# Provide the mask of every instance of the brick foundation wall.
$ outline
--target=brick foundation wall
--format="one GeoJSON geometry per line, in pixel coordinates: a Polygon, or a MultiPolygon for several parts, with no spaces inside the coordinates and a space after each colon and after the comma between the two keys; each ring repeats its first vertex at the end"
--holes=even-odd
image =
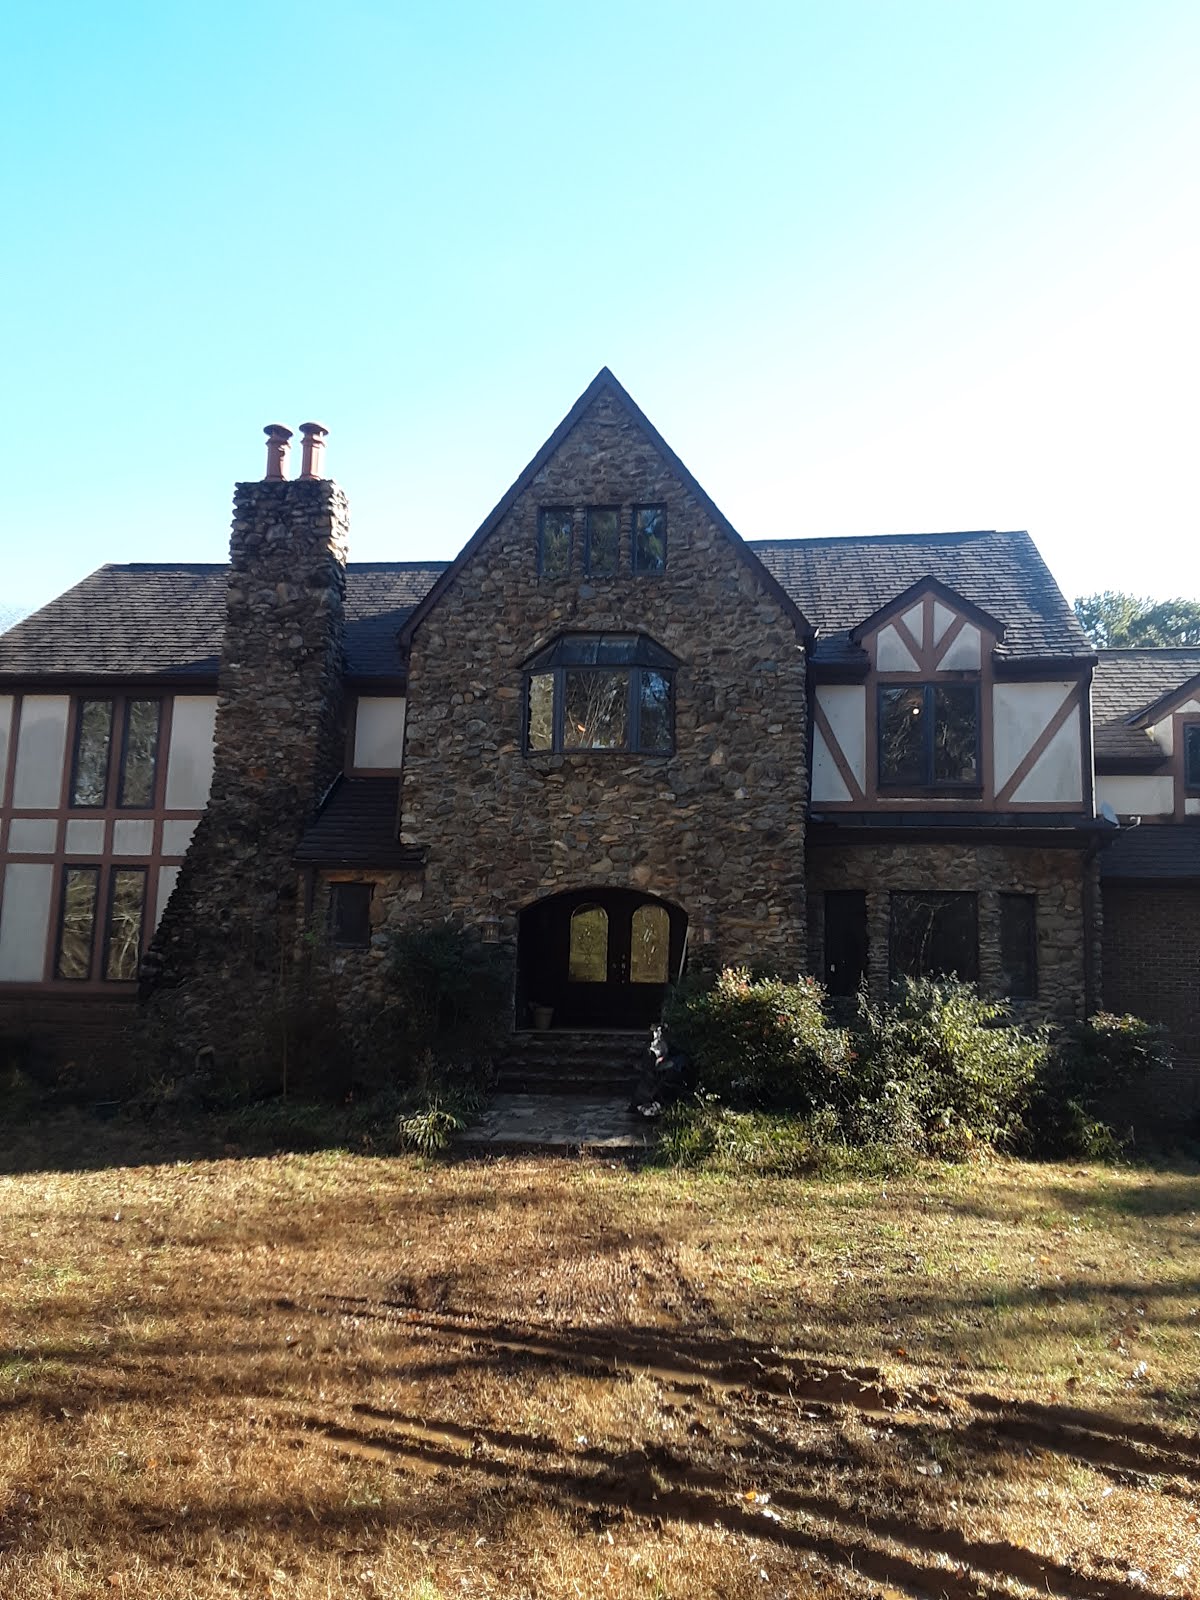
{"type": "Polygon", "coordinates": [[[883,999],[889,986],[890,894],[894,891],[965,891],[978,893],[979,983],[984,993],[999,995],[1003,991],[999,928],[999,896],[1003,891],[1037,895],[1038,999],[1013,1004],[1024,1015],[1064,1020],[1085,1015],[1085,866],[1082,851],[913,841],[900,845],[810,845],[808,864],[810,969],[819,976],[824,972],[823,895],[830,890],[866,891],[868,927],[868,983],[874,997],[883,999]]]}
{"type": "Polygon", "coordinates": [[[1105,1008],[1120,1013],[1128,1012],[1167,1026],[1177,1055],[1176,1069],[1146,1085],[1145,1097],[1156,1117],[1165,1123],[1200,1116],[1200,884],[1138,883],[1109,881],[1103,883],[1105,926],[1103,993],[1105,1008]]]}

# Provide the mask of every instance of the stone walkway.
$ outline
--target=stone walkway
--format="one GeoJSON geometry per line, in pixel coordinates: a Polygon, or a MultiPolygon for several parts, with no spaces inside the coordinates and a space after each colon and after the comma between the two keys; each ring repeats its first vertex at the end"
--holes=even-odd
{"type": "Polygon", "coordinates": [[[620,1156],[640,1155],[650,1150],[655,1142],[657,1124],[629,1114],[627,1099],[595,1099],[572,1096],[510,1094],[494,1096],[484,1114],[455,1140],[456,1147],[471,1153],[511,1154],[520,1151],[543,1151],[564,1154],[590,1152],[620,1156]]]}

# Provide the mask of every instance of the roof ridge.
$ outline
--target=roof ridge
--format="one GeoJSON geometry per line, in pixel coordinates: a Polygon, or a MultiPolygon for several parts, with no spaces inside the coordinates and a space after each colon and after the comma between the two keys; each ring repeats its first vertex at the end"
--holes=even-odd
{"type": "Polygon", "coordinates": [[[837,545],[849,543],[888,542],[929,542],[945,540],[962,540],[989,537],[1030,537],[1027,530],[974,529],[970,530],[949,530],[933,532],[825,535],[748,539],[744,541],[753,548],[771,547],[776,548],[810,548],[815,545],[837,545]]]}

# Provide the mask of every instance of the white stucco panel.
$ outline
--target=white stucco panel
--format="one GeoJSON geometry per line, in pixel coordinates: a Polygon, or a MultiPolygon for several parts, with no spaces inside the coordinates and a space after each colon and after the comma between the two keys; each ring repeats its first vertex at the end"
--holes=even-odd
{"type": "Polygon", "coordinates": [[[148,819],[122,819],[115,822],[113,832],[113,854],[118,855],[147,856],[151,854],[153,846],[153,822],[148,819]]]}
{"type": "Polygon", "coordinates": [[[1200,816],[1200,798],[1185,798],[1185,815],[1192,816],[1200,816]]]}
{"type": "Polygon", "coordinates": [[[2,793],[7,774],[7,766],[14,701],[14,697],[10,695],[0,695],[0,793],[2,793]]]}
{"type": "Polygon", "coordinates": [[[153,925],[156,929],[176,884],[180,870],[178,866],[164,866],[159,869],[156,900],[153,925]]]}
{"type": "Polygon", "coordinates": [[[162,855],[168,857],[185,855],[189,847],[197,825],[194,820],[165,820],[162,825],[162,855]]]}
{"type": "Polygon", "coordinates": [[[924,644],[924,608],[923,601],[919,603],[902,614],[902,620],[909,631],[918,642],[924,644]]]}
{"type": "Polygon", "coordinates": [[[84,855],[97,856],[103,854],[106,822],[99,819],[72,818],[66,823],[65,853],[69,855],[84,855]]]}
{"type": "Polygon", "coordinates": [[[1034,802],[1077,803],[1082,800],[1083,788],[1081,731],[1079,709],[1075,707],[1012,797],[1014,801],[1030,803],[1034,802]]]}
{"type": "Polygon", "coordinates": [[[982,658],[982,640],[980,630],[975,625],[967,623],[963,627],[938,662],[939,668],[947,670],[980,670],[982,658]]]}
{"type": "Polygon", "coordinates": [[[56,818],[34,818],[14,817],[10,823],[8,848],[11,853],[52,854],[56,852],[58,824],[56,818]]]}
{"type": "Polygon", "coordinates": [[[356,768],[400,770],[402,764],[405,710],[405,700],[401,697],[359,697],[356,707],[353,764],[356,768]]]}
{"type": "Polygon", "coordinates": [[[934,641],[935,645],[941,641],[950,626],[955,619],[956,613],[940,602],[935,600],[934,605],[934,641]]]}
{"type": "Polygon", "coordinates": [[[188,695],[174,697],[166,787],[166,804],[169,809],[202,810],[207,802],[213,771],[213,738],[216,710],[215,696],[188,695]]]}
{"type": "Polygon", "coordinates": [[[811,786],[811,799],[813,804],[850,801],[851,795],[835,763],[820,729],[813,729],[813,768],[811,786]]]}
{"type": "MultiPolygon", "coordinates": [[[[1075,686],[1072,681],[1003,682],[995,684],[993,692],[994,755],[994,778],[997,792],[1005,785],[1075,686]]],[[[1076,750],[1076,765],[1080,765],[1082,758],[1081,748],[1076,750]]],[[[1078,718],[1075,719],[1078,740],[1078,718]]]]}
{"type": "Polygon", "coordinates": [[[0,908],[0,982],[37,982],[43,979],[54,867],[47,863],[9,863],[5,870],[0,908]]]}
{"type": "Polygon", "coordinates": [[[18,736],[13,796],[14,808],[55,808],[60,804],[69,710],[69,697],[54,695],[26,695],[22,701],[18,736]]]}
{"type": "Polygon", "coordinates": [[[1149,775],[1118,774],[1114,775],[1096,775],[1096,793],[1097,805],[1106,802],[1120,815],[1136,815],[1145,816],[1174,814],[1174,781],[1172,775],[1149,775]]]}
{"type": "Polygon", "coordinates": [[[901,639],[894,626],[889,624],[879,631],[876,641],[876,663],[878,671],[889,672],[912,672],[917,671],[918,665],[911,652],[901,639]]]}
{"type": "Polygon", "coordinates": [[[865,790],[866,780],[866,687],[860,684],[833,685],[825,684],[816,686],[816,700],[828,722],[832,733],[859,787],[865,790]]]}

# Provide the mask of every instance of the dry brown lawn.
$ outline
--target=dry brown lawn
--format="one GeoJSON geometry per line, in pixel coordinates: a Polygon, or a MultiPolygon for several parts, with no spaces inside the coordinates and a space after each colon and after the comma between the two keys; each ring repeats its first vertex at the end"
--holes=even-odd
{"type": "Polygon", "coordinates": [[[440,1166],[345,1154],[152,1161],[100,1125],[86,1134],[88,1171],[44,1146],[42,1170],[0,1177],[0,1596],[39,1600],[52,1596],[567,1596],[1050,1595],[1107,1599],[1200,1595],[1200,1182],[1190,1173],[1007,1164],[927,1171],[902,1181],[738,1182],[551,1159],[440,1166]]]}

